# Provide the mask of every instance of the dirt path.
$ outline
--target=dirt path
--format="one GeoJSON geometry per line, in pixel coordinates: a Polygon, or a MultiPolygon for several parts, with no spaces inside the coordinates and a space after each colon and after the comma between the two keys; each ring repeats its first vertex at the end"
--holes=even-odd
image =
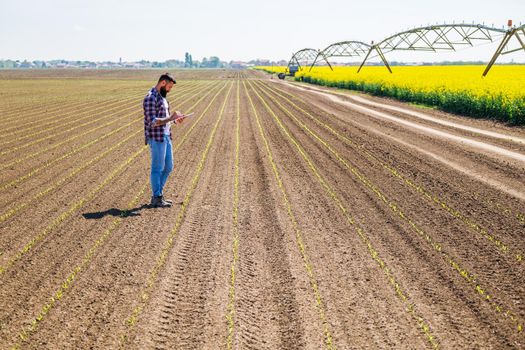
{"type": "MultiPolygon", "coordinates": [[[[523,348],[524,341],[525,254],[525,195],[523,165],[525,132],[375,98],[269,80],[259,72],[231,71],[205,72],[179,84],[172,97],[175,108],[195,112],[195,117],[174,128],[175,167],[165,193],[177,204],[167,209],[148,209],[150,193],[148,178],[149,151],[143,144],[140,110],[115,112],[115,123],[85,134],[89,127],[71,130],[72,142],[62,142],[59,136],[40,141],[51,149],[1,170],[0,253],[0,348],[241,349],[523,348]]],[[[115,106],[130,106],[147,84],[129,79],[124,96],[115,106]]],[[[25,144],[16,134],[0,141],[9,146],[1,159],[6,164],[17,160],[9,150],[25,144]]],[[[92,96],[76,97],[67,110],[93,105],[92,96]]],[[[35,140],[59,131],[50,126],[49,133],[35,134],[35,140]]],[[[10,114],[18,101],[1,107],[10,114]]],[[[69,112],[62,115],[64,123],[72,119],[69,112]]],[[[56,102],[49,102],[51,116],[56,102]]]]}

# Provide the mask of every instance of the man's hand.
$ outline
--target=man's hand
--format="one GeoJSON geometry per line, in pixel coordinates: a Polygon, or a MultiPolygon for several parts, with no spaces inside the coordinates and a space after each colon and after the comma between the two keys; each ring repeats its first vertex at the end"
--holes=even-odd
{"type": "Polygon", "coordinates": [[[183,122],[186,117],[187,116],[183,115],[180,111],[176,111],[171,115],[170,119],[176,123],[177,124],[179,124],[183,122]]]}
{"type": "Polygon", "coordinates": [[[173,121],[177,124],[178,124],[182,123],[186,117],[187,116],[182,115],[182,116],[178,117],[173,121]]]}
{"type": "Polygon", "coordinates": [[[180,111],[176,111],[172,113],[170,117],[170,120],[174,121],[179,118],[184,116],[180,111]]]}

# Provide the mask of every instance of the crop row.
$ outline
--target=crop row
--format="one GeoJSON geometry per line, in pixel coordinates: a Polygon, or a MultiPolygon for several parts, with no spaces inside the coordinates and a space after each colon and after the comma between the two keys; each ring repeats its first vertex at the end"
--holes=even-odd
{"type": "MultiPolygon", "coordinates": [[[[17,349],[27,342],[32,334],[36,331],[38,324],[42,322],[46,316],[57,304],[72,286],[80,273],[85,270],[92,259],[97,249],[103,245],[122,222],[123,217],[118,217],[110,223],[108,227],[97,239],[84,256],[81,262],[69,273],[67,277],[49,299],[41,308],[39,312],[26,327],[18,334],[19,342],[14,345],[11,349],[17,349]]],[[[119,171],[123,170],[123,164],[129,164],[148,147],[144,146],[116,169],[102,184],[108,184],[110,180],[114,178],[119,171]]],[[[132,208],[143,195],[147,187],[149,182],[145,181],[138,192],[135,195],[132,200],[126,207],[132,208]]],[[[176,149],[180,148],[185,142],[189,134],[193,131],[195,126],[201,119],[197,119],[193,124],[191,128],[187,131],[182,139],[178,144],[176,149]]],[[[207,96],[212,92],[210,91],[202,96],[189,108],[194,108],[207,96]]],[[[90,195],[100,189],[100,184],[96,189],[92,191],[90,195]]],[[[62,215],[53,221],[61,220],[62,215]]],[[[213,100],[209,104],[207,108],[212,104],[213,100]]],[[[86,198],[80,201],[85,202],[86,198]]],[[[220,93],[221,89],[215,96],[220,93]]]]}
{"type": "MultiPolygon", "coordinates": [[[[272,89],[265,85],[267,89],[287,102],[317,124],[325,129],[356,151],[364,157],[379,165],[387,171],[390,175],[403,181],[405,185],[414,190],[424,199],[435,204],[440,208],[444,210],[455,218],[458,219],[470,229],[484,237],[500,251],[506,254],[511,253],[517,262],[522,262],[524,258],[523,252],[514,249],[479,224],[462,212],[451,205],[444,199],[428,190],[422,185],[417,183],[405,176],[397,169],[393,165],[383,162],[378,156],[367,150],[364,146],[359,144],[336,130],[321,120],[299,106],[282,94],[285,94],[304,103],[306,102],[296,95],[287,92],[281,89],[272,89]]],[[[329,120],[331,114],[325,112],[323,120],[329,120]]]]}
{"type": "MultiPolygon", "coordinates": [[[[456,273],[460,276],[472,287],[474,292],[490,305],[496,312],[502,314],[505,318],[510,320],[515,326],[518,332],[523,331],[523,322],[515,312],[508,305],[504,305],[500,298],[496,298],[495,292],[489,293],[486,287],[482,285],[476,275],[467,270],[456,258],[446,251],[445,247],[427,232],[426,232],[402,209],[400,205],[388,197],[382,190],[360,171],[351,165],[349,161],[341,156],[332,145],[312,130],[292,113],[276,99],[267,94],[268,98],[273,100],[294,122],[297,125],[311,135],[311,137],[327,149],[363,186],[374,194],[393,214],[401,219],[408,224],[414,232],[438,254],[439,254],[444,261],[451,266],[456,273]]],[[[296,141],[294,143],[301,154],[305,152],[296,141]]],[[[283,125],[279,124],[288,137],[288,132],[283,125]]],[[[522,262],[519,258],[517,262],[522,262]]]]}
{"type": "MultiPolygon", "coordinates": [[[[200,159],[190,183],[190,186],[184,198],[173,228],[164,244],[155,264],[148,275],[144,289],[140,292],[137,304],[126,321],[127,328],[124,334],[120,335],[120,347],[125,349],[129,339],[129,334],[135,326],[141,314],[153,291],[158,275],[165,264],[169,253],[173,246],[174,240],[178,233],[181,226],[195,189],[201,177],[202,172],[217,130],[220,123],[223,117],[225,105],[228,100],[233,84],[231,82],[227,93],[218,115],[200,159]]],[[[174,149],[176,152],[186,137],[206,114],[219,94],[220,94],[226,86],[225,84],[215,95],[201,115],[192,125],[192,127],[186,134],[178,145],[174,149]]]]}

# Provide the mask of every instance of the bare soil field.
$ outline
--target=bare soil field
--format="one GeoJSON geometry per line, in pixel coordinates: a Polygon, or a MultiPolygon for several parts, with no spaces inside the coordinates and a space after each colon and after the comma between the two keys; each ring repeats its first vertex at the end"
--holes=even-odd
{"type": "Polygon", "coordinates": [[[144,145],[142,100],[161,71],[9,71],[0,73],[0,349],[504,349],[525,348],[525,130],[424,109],[390,100],[276,79],[260,72],[220,70],[174,72],[177,84],[168,97],[173,108],[196,115],[173,128],[174,168],[164,193],[176,203],[170,208],[150,208],[149,149],[144,145]]]}
{"type": "MultiPolygon", "coordinates": [[[[158,78],[167,69],[157,69],[37,69],[19,70],[21,69],[7,70],[0,70],[0,79],[51,79],[56,80],[64,79],[85,80],[94,79],[98,80],[102,79],[115,80],[145,80],[152,81],[158,78]]],[[[200,80],[226,78],[232,74],[232,70],[222,69],[177,69],[179,70],[168,69],[176,78],[176,80],[200,80]]]]}

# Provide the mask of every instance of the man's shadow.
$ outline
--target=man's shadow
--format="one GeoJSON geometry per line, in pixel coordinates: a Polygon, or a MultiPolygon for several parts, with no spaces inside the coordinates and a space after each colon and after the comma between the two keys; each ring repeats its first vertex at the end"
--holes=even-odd
{"type": "Polygon", "coordinates": [[[86,213],[82,214],[85,219],[100,219],[106,216],[110,215],[116,217],[123,217],[140,216],[140,210],[152,208],[149,204],[144,204],[139,207],[134,208],[125,210],[122,210],[117,208],[113,208],[103,211],[98,212],[86,213]]]}

